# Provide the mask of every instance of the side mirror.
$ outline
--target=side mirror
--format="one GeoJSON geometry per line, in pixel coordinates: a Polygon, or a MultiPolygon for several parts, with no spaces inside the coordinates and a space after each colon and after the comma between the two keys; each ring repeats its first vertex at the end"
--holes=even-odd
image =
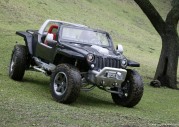
{"type": "Polygon", "coordinates": [[[53,39],[53,34],[48,33],[46,37],[46,41],[51,42],[55,41],[53,39]]]}
{"type": "Polygon", "coordinates": [[[117,54],[118,53],[124,54],[123,53],[123,46],[120,44],[119,43],[116,47],[117,54]]]}

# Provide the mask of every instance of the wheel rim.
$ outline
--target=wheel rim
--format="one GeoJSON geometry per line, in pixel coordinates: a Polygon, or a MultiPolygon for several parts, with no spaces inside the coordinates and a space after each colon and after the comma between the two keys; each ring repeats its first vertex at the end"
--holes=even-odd
{"type": "Polygon", "coordinates": [[[118,96],[121,96],[125,98],[127,98],[129,96],[129,92],[130,82],[128,79],[124,84],[119,90],[121,93],[122,91],[122,96],[121,94],[118,96]]]}
{"type": "Polygon", "coordinates": [[[14,67],[14,62],[13,58],[12,58],[10,66],[10,72],[12,72],[14,67]]]}
{"type": "Polygon", "coordinates": [[[66,92],[67,88],[67,78],[66,74],[62,72],[58,72],[55,77],[54,79],[54,83],[53,87],[54,85],[54,90],[56,94],[60,96],[64,94],[66,92]]]}

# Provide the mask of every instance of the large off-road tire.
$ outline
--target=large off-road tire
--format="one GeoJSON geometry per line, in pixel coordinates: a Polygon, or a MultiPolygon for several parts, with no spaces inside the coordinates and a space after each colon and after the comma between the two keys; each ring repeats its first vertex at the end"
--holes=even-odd
{"type": "Polygon", "coordinates": [[[25,72],[27,59],[27,50],[26,46],[22,45],[15,45],[13,50],[12,52],[11,59],[9,67],[9,77],[13,79],[14,80],[18,81],[22,80],[25,72]]]}
{"type": "Polygon", "coordinates": [[[119,92],[119,94],[111,93],[113,101],[118,105],[120,105],[126,107],[132,107],[138,104],[142,97],[144,88],[143,86],[143,82],[140,75],[135,71],[133,70],[127,70],[127,73],[126,80],[122,83],[121,88],[117,88],[117,87],[111,89],[119,92]]]}
{"type": "Polygon", "coordinates": [[[81,85],[81,77],[80,73],[76,68],[71,66],[67,64],[59,64],[53,72],[52,72],[50,84],[51,94],[54,99],[58,102],[62,103],[67,104],[73,103],[77,98],[79,96],[81,85]]]}

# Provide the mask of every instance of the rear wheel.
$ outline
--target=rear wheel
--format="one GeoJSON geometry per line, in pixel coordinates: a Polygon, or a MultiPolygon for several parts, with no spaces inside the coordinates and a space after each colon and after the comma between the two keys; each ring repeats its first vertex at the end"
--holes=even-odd
{"type": "Polygon", "coordinates": [[[75,68],[69,65],[65,64],[59,64],[54,71],[51,76],[51,81],[50,85],[52,97],[57,101],[61,103],[69,104],[75,102],[80,92],[81,84],[81,76],[78,70],[75,68]]]}
{"type": "Polygon", "coordinates": [[[118,92],[119,92],[119,94],[113,93],[111,93],[113,101],[118,105],[119,105],[127,107],[132,107],[138,104],[142,97],[143,93],[143,83],[141,77],[136,71],[132,70],[128,70],[127,73],[126,80],[122,83],[121,88],[117,88],[117,87],[111,89],[118,92]]]}
{"type": "Polygon", "coordinates": [[[25,72],[27,60],[27,50],[26,46],[22,45],[15,45],[15,46],[12,53],[11,58],[11,60],[9,68],[9,77],[13,79],[18,81],[22,80],[23,77],[25,72]]]}

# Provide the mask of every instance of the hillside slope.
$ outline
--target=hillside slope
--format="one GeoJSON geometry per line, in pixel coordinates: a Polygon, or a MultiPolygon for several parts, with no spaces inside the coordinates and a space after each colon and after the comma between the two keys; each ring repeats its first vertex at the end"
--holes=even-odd
{"type": "MultiPolygon", "coordinates": [[[[102,126],[106,127],[117,126],[163,126],[168,125],[175,126],[179,126],[178,118],[179,120],[179,106],[178,91],[163,88],[159,89],[155,89],[148,86],[149,82],[153,77],[160,53],[161,45],[161,41],[159,36],[139,7],[131,0],[42,0],[0,0],[0,84],[0,126],[17,126],[21,127],[28,126],[82,126],[102,126]],[[26,72],[23,82],[16,82],[9,79],[7,71],[11,53],[16,41],[24,45],[23,39],[15,35],[15,31],[19,30],[34,29],[38,29],[46,19],[55,19],[78,23],[87,25],[93,28],[96,28],[108,31],[111,35],[115,44],[121,43],[124,48],[124,54],[131,59],[141,63],[141,68],[135,68],[143,77],[145,88],[144,95],[140,103],[136,107],[131,109],[117,106],[113,103],[110,94],[104,92],[96,89],[94,91],[87,93],[82,92],[77,102],[71,105],[65,105],[57,103],[53,101],[49,91],[49,78],[37,72],[26,72]]],[[[164,18],[170,9],[170,0],[151,0],[154,5],[164,18]]]]}
{"type": "MultiPolygon", "coordinates": [[[[101,0],[96,1],[94,0],[60,0],[51,0],[53,1],[45,0],[42,1],[38,0],[34,1],[26,0],[28,1],[18,0],[1,0],[0,3],[0,30],[6,35],[13,36],[16,30],[38,29],[43,22],[47,19],[56,19],[79,23],[87,25],[94,28],[99,28],[108,31],[112,36],[115,43],[119,43],[123,44],[125,50],[125,54],[130,58],[138,61],[148,68],[147,63],[151,62],[152,66],[149,66],[155,69],[160,51],[161,46],[161,42],[160,38],[148,20],[137,5],[133,1],[127,0],[128,1],[120,0],[111,0],[113,1],[101,0]],[[150,57],[150,59],[144,59],[150,57]],[[133,54],[135,51],[136,55],[133,54]]],[[[170,8],[170,2],[166,0],[157,1],[157,2],[153,0],[153,4],[157,7],[161,14],[165,17],[167,13],[170,8]]],[[[9,39],[7,40],[13,42],[13,39],[9,39]]]]}

